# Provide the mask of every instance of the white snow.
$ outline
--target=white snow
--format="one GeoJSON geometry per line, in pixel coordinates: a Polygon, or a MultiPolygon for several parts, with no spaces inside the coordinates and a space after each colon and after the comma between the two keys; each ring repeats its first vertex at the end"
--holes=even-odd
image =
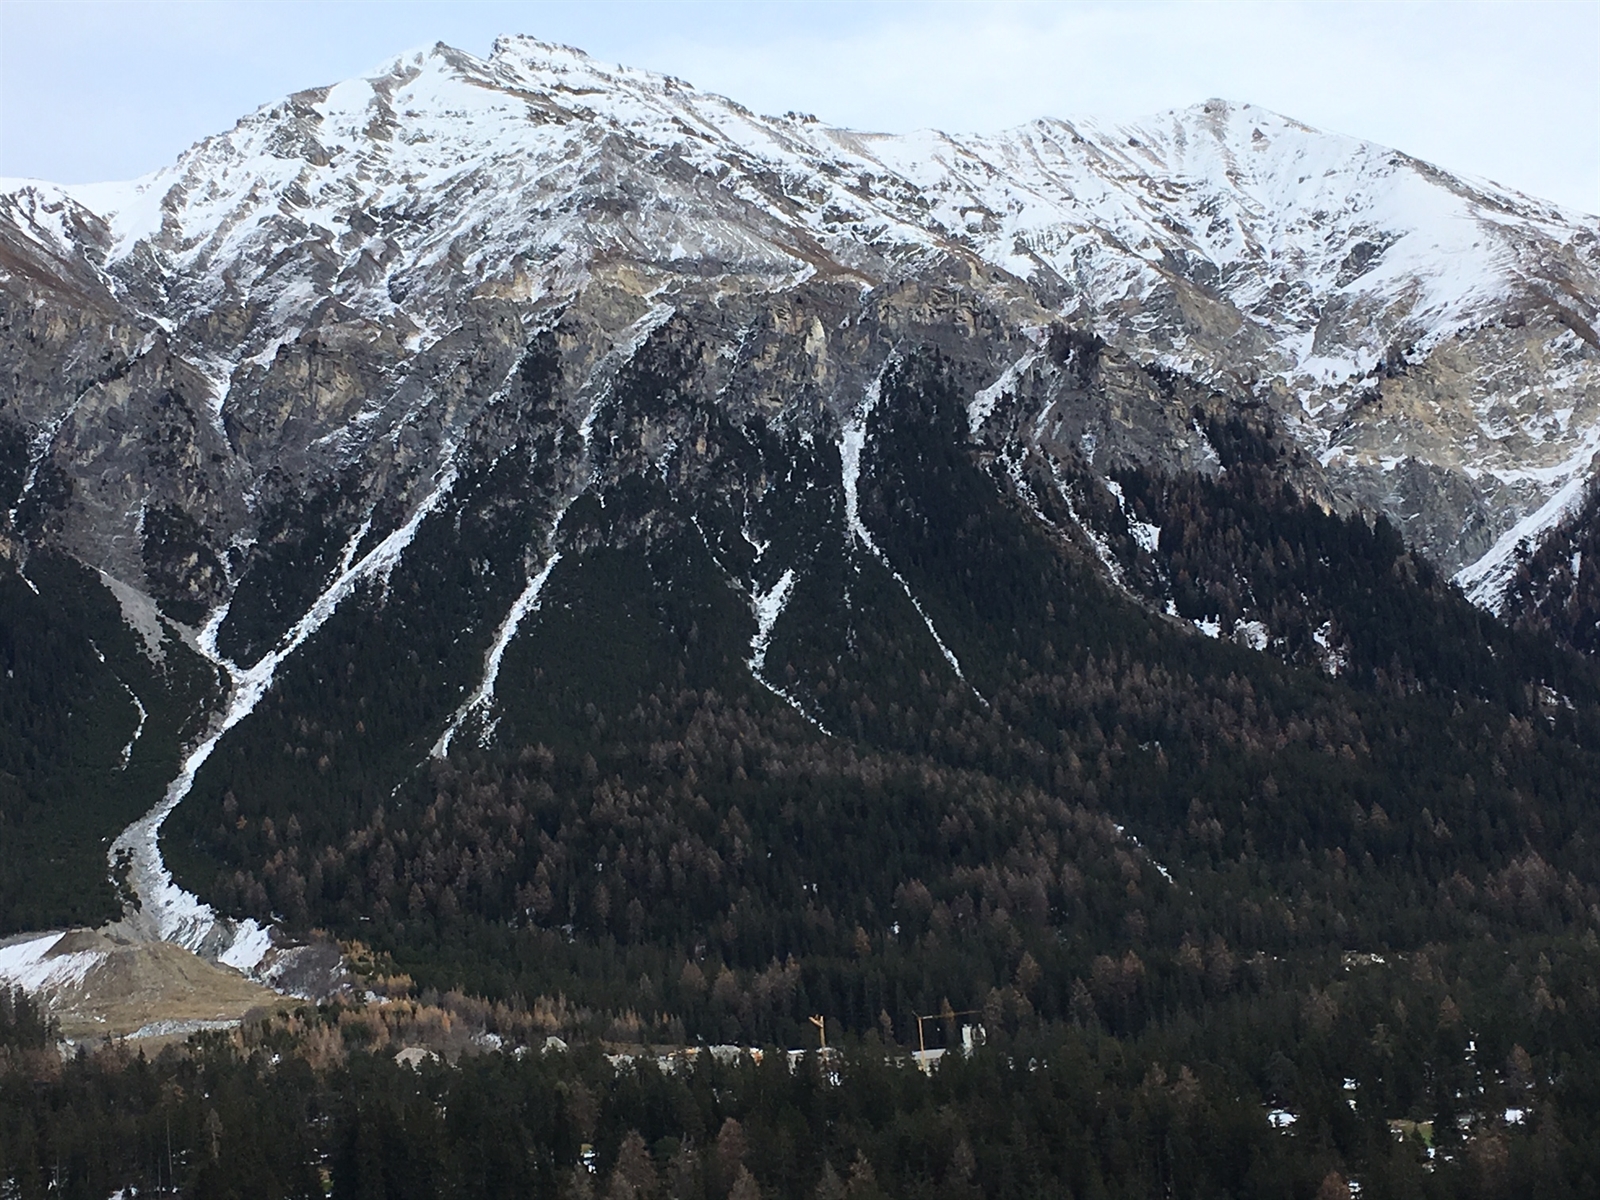
{"type": "Polygon", "coordinates": [[[39,935],[24,935],[23,939],[0,944],[0,986],[18,987],[31,994],[46,992],[79,983],[102,956],[92,951],[70,952],[52,956],[51,951],[64,935],[61,931],[39,935]]]}
{"type": "MultiPolygon", "coordinates": [[[[452,330],[460,297],[479,293],[552,308],[625,255],[661,298],[678,278],[723,277],[734,287],[781,290],[817,272],[822,258],[867,289],[908,262],[956,252],[1018,276],[1065,285],[1060,319],[1091,328],[1128,356],[1220,380],[1238,360],[1174,300],[1173,262],[1191,262],[1245,324],[1239,333],[1265,388],[1281,387],[1305,412],[1308,449],[1330,463],[1354,457],[1335,437],[1350,396],[1396,345],[1414,362],[1459,333],[1483,329],[1547,284],[1541,262],[1568,262],[1580,289],[1592,286],[1600,222],[1482,181],[1452,176],[1386,147],[1320,131],[1261,108],[1215,100],[1129,122],[1042,119],[989,137],[920,131],[895,137],[763,116],[672,78],[617,66],[529,38],[499,38],[487,59],[440,46],[407,51],[359,77],[267,105],[187,151],[171,166],[134,182],[67,186],[0,180],[0,216],[39,249],[77,262],[116,290],[115,266],[137,252],[162,265],[174,293],[147,316],[213,383],[213,420],[240,363],[262,365],[329,299],[415,350],[452,330]],[[242,344],[224,353],[193,341],[200,314],[239,301],[264,314],[242,344]],[[684,182],[656,168],[669,160],[692,173],[684,182]]],[[[1509,393],[1490,386],[1473,403],[1495,451],[1481,464],[1507,483],[1523,467],[1541,471],[1594,430],[1593,363],[1574,334],[1551,342],[1537,421],[1501,421],[1494,409],[1509,393]]],[[[1042,347],[1015,361],[967,407],[974,433],[1039,360],[1042,347]]],[[[1590,467],[1584,462],[1511,498],[1518,515],[1590,467]]],[[[1463,587],[1491,596],[1504,553],[1468,567],[1463,587]]],[[[1159,531],[1141,524],[1132,533],[1146,547],[1159,531]]],[[[638,334],[671,310],[658,302],[638,334]]]]}
{"type": "Polygon", "coordinates": [[[969,432],[975,436],[988,419],[997,403],[1003,396],[1013,393],[1019,381],[1042,357],[1042,351],[1036,349],[1029,352],[1008,367],[995,382],[977,392],[967,408],[969,432]]]}
{"type": "MultiPolygon", "coordinates": [[[[1181,333],[1164,340],[1129,302],[1166,293],[1172,254],[1207,264],[1220,297],[1247,315],[1266,346],[1265,367],[1314,408],[1321,390],[1365,376],[1398,339],[1420,352],[1479,320],[1520,278],[1534,245],[1567,245],[1596,222],[1481,181],[1451,177],[1385,147],[1315,130],[1264,109],[1213,101],[1127,123],[1044,119],[987,137],[925,131],[894,137],[755,115],[736,103],[667,77],[600,63],[576,51],[523,38],[500,38],[487,59],[440,46],[404,53],[360,77],[263,107],[154,174],[126,183],[63,186],[0,180],[0,211],[37,245],[69,255],[79,235],[72,214],[86,209],[108,223],[108,265],[148,245],[177,274],[202,280],[186,298],[208,304],[231,288],[262,292],[288,329],[315,304],[274,261],[285,247],[315,244],[337,264],[324,288],[353,310],[385,322],[404,312],[410,330],[434,331],[462,285],[528,301],[564,294],[621,241],[646,267],[750,273],[784,287],[818,268],[797,246],[816,246],[850,270],[954,247],[1024,279],[1045,273],[1071,283],[1072,303],[1150,359],[1211,370],[1181,333]],[[601,194],[621,163],[660,184],[661,200],[600,221],[584,200],[601,194]],[[713,203],[652,172],[669,155],[717,186],[713,203]],[[1320,316],[1332,301],[1362,316],[1334,342],[1317,336],[1320,316]],[[391,298],[392,274],[404,270],[404,299],[391,298]],[[397,214],[373,232],[374,213],[397,214]]],[[[974,398],[968,415],[976,429],[1028,364],[1026,358],[974,398]]],[[[265,352],[274,330],[250,348],[265,352]]]]}
{"type": "MultiPolygon", "coordinates": [[[[573,503],[587,490],[587,483],[560,503],[545,538],[545,561],[539,570],[531,574],[501,623],[485,655],[484,669],[478,685],[456,710],[430,751],[431,758],[444,759],[463,725],[475,715],[484,722],[479,744],[487,744],[495,726],[490,717],[503,656],[529,614],[539,612],[541,595],[551,573],[563,557],[556,547],[560,528],[573,503]]],[[[620,366],[633,358],[651,334],[661,327],[676,311],[672,305],[661,303],[653,304],[597,362],[586,385],[592,399],[577,431],[586,451],[591,448],[594,425],[604,401],[610,397],[612,378],[620,366]]],[[[657,466],[665,478],[665,454],[657,466]]]]}
{"type": "Polygon", "coordinates": [[[774,626],[785,606],[795,581],[795,573],[791,567],[764,593],[757,592],[752,594],[752,606],[759,626],[751,641],[751,656],[748,662],[753,673],[760,674],[764,669],[769,640],[774,626]]]}
{"type": "Polygon", "coordinates": [[[1158,550],[1161,528],[1158,524],[1138,520],[1129,507],[1122,487],[1116,480],[1106,479],[1103,483],[1115,499],[1128,524],[1129,531],[1135,543],[1148,553],[1153,554],[1158,550]]]}
{"type": "Polygon", "coordinates": [[[1148,553],[1154,554],[1158,548],[1161,531],[1161,527],[1157,524],[1129,519],[1130,534],[1139,546],[1148,553]]]}
{"type": "Polygon", "coordinates": [[[1543,504],[1525,516],[1502,534],[1485,554],[1456,573],[1454,580],[1474,603],[1497,613],[1504,602],[1506,589],[1516,568],[1518,547],[1535,547],[1542,536],[1582,505],[1600,449],[1600,425],[1585,437],[1583,446],[1572,457],[1550,472],[1564,477],[1564,481],[1543,504]]]}
{"type": "Polygon", "coordinates": [[[1256,651],[1264,651],[1270,643],[1270,633],[1266,625],[1258,620],[1236,622],[1233,637],[1244,645],[1256,651]]]}
{"type": "MultiPolygon", "coordinates": [[[[746,664],[753,678],[792,709],[811,725],[826,735],[832,735],[818,719],[807,712],[794,696],[768,678],[765,672],[766,656],[773,628],[786,606],[796,580],[795,572],[791,567],[765,592],[753,588],[751,594],[752,611],[757,621],[757,629],[750,642],[751,653],[746,664]]],[[[766,543],[757,546],[758,561],[764,551],[766,543]]]]}
{"type": "MultiPolygon", "coordinates": [[[[554,306],[621,253],[653,279],[652,304],[607,362],[632,353],[671,313],[665,280],[697,271],[776,291],[816,272],[822,258],[867,289],[915,257],[960,251],[1020,277],[1064,281],[1074,324],[1088,324],[1132,358],[1217,374],[1233,361],[1205,359],[1198,327],[1151,318],[1173,294],[1170,263],[1177,254],[1212,271],[1217,295],[1245,317],[1238,344],[1259,345],[1260,387],[1282,387],[1312,417],[1344,411],[1336,389],[1364,380],[1394,344],[1409,344],[1412,361],[1460,332],[1485,327],[1534,278],[1540,258],[1559,253],[1593,275],[1598,222],[1478,180],[1455,178],[1384,147],[1317,131],[1266,110],[1213,101],[1131,122],[1040,120],[993,136],[875,135],[762,116],[675,79],[603,64],[565,47],[506,37],[485,60],[441,46],[405,53],[358,78],[265,106],[153,174],[132,182],[67,186],[0,180],[0,218],[33,248],[78,263],[116,291],[115,266],[139,252],[158,264],[175,291],[146,317],[211,381],[214,423],[239,364],[266,365],[328,299],[417,351],[451,330],[461,296],[479,293],[554,306]],[[221,303],[241,303],[265,314],[234,356],[183,341],[221,303]],[[681,188],[654,164],[682,162],[699,179],[681,188]],[[650,199],[615,210],[601,202],[638,193],[650,199]]],[[[1479,604],[1498,605],[1521,543],[1534,541],[1578,504],[1600,448],[1600,426],[1582,397],[1595,372],[1576,336],[1552,340],[1540,423],[1504,422],[1493,409],[1510,394],[1486,390],[1478,409],[1484,437],[1507,442],[1494,461],[1466,465],[1511,490],[1517,521],[1455,578],[1479,604]]],[[[412,523],[356,563],[353,538],[337,576],[288,638],[248,670],[215,654],[216,613],[207,650],[231,678],[228,706],[153,811],[118,838],[155,926],[181,938],[202,937],[215,915],[170,882],[156,844],[161,823],[223,734],[255,708],[281,662],[315,632],[354,586],[384,577],[416,529],[412,523]]],[[[860,518],[856,490],[875,387],[843,428],[840,445],[849,536],[892,573],[958,678],[962,666],[860,518]]],[[[502,622],[467,711],[488,712],[500,659],[559,556],[552,550],[502,622]]],[[[975,433],[1041,356],[1030,350],[970,401],[967,421],[975,433]]],[[[77,405],[35,423],[24,493],[77,405]]],[[[1133,539],[1151,552],[1160,528],[1128,518],[1133,539]]],[[[1114,579],[1121,576],[1104,540],[1078,521],[1114,579]]],[[[260,931],[245,929],[236,943],[248,957],[260,931]]],[[[596,409],[579,428],[588,443],[596,409]]],[[[358,436],[375,411],[350,424],[358,436]]]]}
{"type": "MultiPolygon", "coordinates": [[[[35,432],[29,443],[28,462],[22,486],[13,505],[6,516],[8,521],[14,529],[20,506],[36,484],[39,470],[48,456],[58,434],[75,415],[86,393],[79,394],[70,404],[35,432]]],[[[30,581],[29,586],[38,594],[30,581]]]]}
{"type": "Polygon", "coordinates": [[[865,443],[865,425],[867,417],[880,401],[881,375],[868,388],[862,404],[841,429],[840,450],[843,488],[847,526],[852,536],[877,554],[876,546],[860,517],[858,490],[862,453],[865,443]]]}
{"type": "MultiPolygon", "coordinates": [[[[562,552],[550,549],[541,570],[531,575],[502,622],[486,655],[483,676],[478,686],[456,711],[430,751],[433,758],[444,758],[448,753],[451,743],[465,721],[475,713],[487,716],[492,707],[497,680],[503,656],[527,614],[538,611],[540,595],[551,573],[562,559],[562,552]]],[[[552,545],[566,510],[562,509],[553,525],[546,545],[552,545]]]]}
{"type": "Polygon", "coordinates": [[[127,743],[121,752],[119,769],[125,771],[130,762],[133,750],[144,730],[147,717],[147,711],[139,698],[125,682],[118,679],[135,707],[138,715],[136,727],[127,743]]]}
{"type": "Polygon", "coordinates": [[[1343,650],[1335,645],[1333,639],[1333,627],[1331,621],[1326,621],[1311,633],[1312,639],[1319,649],[1321,664],[1325,672],[1331,676],[1338,676],[1348,664],[1347,657],[1343,650]]]}
{"type": "Polygon", "coordinates": [[[602,357],[593,368],[588,384],[595,397],[579,427],[579,434],[586,449],[591,445],[593,427],[606,393],[597,386],[602,383],[602,375],[615,372],[620,365],[632,359],[648,338],[677,311],[669,304],[657,303],[631,325],[623,339],[602,357]]]}
{"type": "Polygon", "coordinates": [[[1149,856],[1148,852],[1142,845],[1138,837],[1128,832],[1125,826],[1119,823],[1113,822],[1113,827],[1119,836],[1127,840],[1130,845],[1140,850],[1164,880],[1170,884],[1174,884],[1175,880],[1167,867],[1163,864],[1149,856]]]}
{"type": "MultiPolygon", "coordinates": [[[[1128,591],[1121,564],[1117,560],[1105,538],[1087,522],[1083,520],[1077,510],[1066,482],[1062,477],[1059,465],[1052,459],[1049,463],[1058,496],[1064,503],[1073,522],[1085,536],[1112,583],[1124,592],[1128,591]]],[[[1169,612],[1175,614],[1169,603],[1169,612]]]]}

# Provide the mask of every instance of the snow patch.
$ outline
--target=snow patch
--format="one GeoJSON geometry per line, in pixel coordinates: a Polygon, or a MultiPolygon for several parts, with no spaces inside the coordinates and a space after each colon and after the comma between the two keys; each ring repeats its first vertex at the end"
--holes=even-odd
{"type": "Polygon", "coordinates": [[[1147,553],[1154,554],[1158,550],[1161,528],[1158,524],[1138,520],[1130,509],[1122,487],[1116,480],[1106,479],[1103,483],[1116,500],[1120,510],[1126,519],[1131,537],[1147,553]]]}
{"type": "Polygon", "coordinates": [[[0,985],[22,989],[30,994],[54,990],[79,984],[102,956],[94,951],[78,951],[54,955],[50,952],[65,935],[62,931],[39,935],[26,935],[21,939],[0,945],[0,985]]]}
{"type": "Polygon", "coordinates": [[[136,727],[130,739],[121,752],[119,770],[126,770],[130,762],[135,745],[141,736],[145,726],[147,717],[147,710],[138,697],[127,683],[118,679],[137,710],[138,716],[136,727]]]}
{"type": "Polygon", "coordinates": [[[1058,495],[1064,503],[1073,522],[1085,536],[1096,556],[1100,560],[1113,584],[1126,592],[1128,589],[1123,575],[1122,568],[1104,537],[1080,516],[1057,463],[1051,459],[1050,467],[1058,495]]]}
{"type": "Polygon", "coordinates": [[[1494,613],[1499,613],[1505,602],[1505,593],[1515,572],[1519,548],[1536,546],[1542,536],[1581,506],[1586,496],[1597,453],[1600,449],[1600,425],[1586,435],[1584,447],[1557,469],[1565,478],[1561,486],[1538,508],[1517,522],[1497,539],[1493,546],[1477,560],[1457,572],[1454,579],[1472,602],[1494,613]]]}
{"type": "Polygon", "coordinates": [[[264,927],[252,920],[248,920],[233,928],[230,944],[216,959],[220,964],[231,967],[245,974],[251,974],[262,964],[273,944],[271,927],[264,927]]]}
{"type": "MultiPolygon", "coordinates": [[[[672,305],[658,303],[630,326],[626,337],[599,360],[591,373],[589,384],[591,388],[606,371],[614,371],[634,356],[648,338],[668,320],[676,310],[672,305]]],[[[592,403],[578,430],[585,449],[591,445],[593,427],[600,409],[597,396],[596,402],[592,403]]]]}
{"type": "Polygon", "coordinates": [[[1348,659],[1344,651],[1334,644],[1332,621],[1326,621],[1312,633],[1312,639],[1319,649],[1322,667],[1329,676],[1337,677],[1348,665],[1348,659]]]}
{"type": "Polygon", "coordinates": [[[1270,643],[1270,634],[1266,625],[1258,620],[1236,622],[1232,636],[1237,642],[1255,651],[1265,651],[1270,643]]]}
{"type": "MultiPolygon", "coordinates": [[[[475,713],[484,719],[479,745],[486,745],[493,734],[494,722],[489,720],[504,654],[520,629],[522,622],[531,614],[539,611],[542,591],[562,556],[556,545],[562,523],[574,502],[589,489],[587,483],[560,504],[545,539],[545,561],[540,570],[530,576],[499,626],[484,659],[484,669],[478,686],[457,709],[430,750],[430,758],[443,759],[463,726],[475,713]]],[[[606,371],[615,371],[637,353],[649,336],[677,311],[670,305],[657,304],[629,327],[627,336],[608,351],[595,366],[588,381],[592,401],[578,429],[585,451],[591,448],[593,428],[605,398],[610,394],[609,384],[600,383],[606,371]]],[[[670,440],[656,467],[665,480],[667,473],[667,461],[676,446],[670,440]]]]}
{"type": "Polygon", "coordinates": [[[90,388],[85,388],[54,418],[44,423],[29,442],[28,463],[22,486],[13,505],[6,516],[11,528],[15,528],[20,507],[37,483],[38,473],[62,428],[73,418],[90,388]]]}
{"type": "Polygon", "coordinates": [[[1036,364],[1042,356],[1042,351],[1036,349],[1029,352],[1008,367],[995,382],[977,392],[967,408],[969,433],[975,436],[986,422],[1001,398],[1009,393],[1013,393],[1022,376],[1036,364]]]}
{"type": "Polygon", "coordinates": [[[792,568],[786,570],[777,582],[765,593],[756,592],[752,594],[752,606],[759,626],[751,641],[751,656],[748,663],[753,673],[760,674],[764,669],[768,645],[773,627],[784,609],[795,582],[795,573],[792,568]]]}
{"type": "MultiPolygon", "coordinates": [[[[545,563],[539,571],[530,577],[503,620],[485,657],[484,673],[478,686],[458,709],[430,751],[432,758],[441,759],[447,755],[451,744],[464,722],[475,713],[487,715],[492,708],[497,680],[503,656],[527,615],[539,610],[539,597],[551,573],[563,557],[559,551],[549,550],[545,563]]],[[[553,544],[566,508],[562,508],[553,525],[546,545],[553,544]]]]}
{"type": "Polygon", "coordinates": [[[1167,883],[1175,885],[1175,880],[1166,866],[1153,858],[1143,846],[1137,836],[1129,833],[1123,824],[1113,822],[1113,826],[1119,836],[1124,838],[1131,845],[1142,852],[1144,856],[1167,883]]]}
{"type": "Polygon", "coordinates": [[[1138,545],[1148,553],[1153,554],[1158,550],[1161,531],[1161,527],[1153,523],[1129,519],[1130,534],[1138,545]]]}
{"type": "MultiPolygon", "coordinates": [[[[828,730],[814,717],[804,709],[790,693],[770,680],[765,673],[765,663],[772,630],[785,608],[797,579],[793,568],[786,570],[780,578],[764,593],[754,588],[751,593],[752,610],[757,622],[757,629],[750,642],[751,653],[746,664],[753,678],[773,694],[784,702],[806,721],[825,735],[831,736],[828,730]]],[[[765,548],[764,543],[758,550],[758,559],[765,548]]]]}

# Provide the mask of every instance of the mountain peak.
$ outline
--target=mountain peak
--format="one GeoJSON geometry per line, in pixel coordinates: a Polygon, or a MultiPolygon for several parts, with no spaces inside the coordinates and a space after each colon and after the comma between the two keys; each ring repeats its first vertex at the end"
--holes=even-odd
{"type": "MultiPolygon", "coordinates": [[[[497,38],[487,60],[441,43],[399,56],[372,73],[270,104],[141,181],[37,191],[41,201],[7,206],[18,236],[139,307],[227,389],[234,375],[337,309],[383,327],[398,345],[419,351],[459,326],[464,298],[506,296],[534,311],[579,293],[596,271],[625,260],[659,292],[783,292],[815,274],[874,289],[942,263],[982,283],[984,303],[1021,304],[1033,322],[1079,322],[1132,357],[1224,387],[1236,386],[1242,362],[1341,493],[1411,522],[1435,501],[1400,483],[1396,465],[1415,457],[1470,487],[1475,519],[1445,513],[1419,540],[1452,569],[1471,562],[1587,471],[1585,405],[1540,398],[1532,427],[1500,419],[1496,383],[1438,384],[1459,412],[1440,425],[1419,409],[1356,422],[1383,379],[1458,340],[1547,311],[1573,331],[1595,327],[1600,222],[1454,176],[1382,146],[1317,130],[1261,107],[1218,97],[1132,122],[1044,119],[991,136],[862,134],[807,121],[767,118],[668,76],[599,62],[580,50],[520,35],[497,38]],[[215,314],[236,305],[251,316],[228,344],[214,341],[215,314]]],[[[1567,340],[1540,354],[1570,355],[1567,340]]],[[[1573,360],[1574,381],[1592,368],[1573,360]]]]}
{"type": "Polygon", "coordinates": [[[592,69],[598,66],[597,62],[582,49],[565,44],[548,42],[526,34],[508,34],[495,37],[488,62],[512,67],[533,70],[592,69]]]}

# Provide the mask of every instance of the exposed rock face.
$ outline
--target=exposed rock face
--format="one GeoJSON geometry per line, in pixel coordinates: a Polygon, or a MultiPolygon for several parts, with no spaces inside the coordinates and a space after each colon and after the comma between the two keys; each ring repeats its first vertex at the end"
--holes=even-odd
{"type": "MultiPolygon", "coordinates": [[[[1093,331],[1120,359],[1186,375],[1235,404],[1265,405],[1304,454],[1303,482],[1334,504],[1382,509],[1448,570],[1469,565],[1588,467],[1597,445],[1596,221],[1251,107],[1212,101],[1128,127],[1044,120],[994,138],[862,135],[793,118],[764,118],[673,79],[600,66],[575,51],[508,37],[486,62],[442,46],[333,87],[299,93],[193,148],[176,165],[132,184],[71,188],[15,184],[3,200],[7,412],[33,437],[39,529],[95,565],[196,612],[228,597],[265,511],[352,468],[366,493],[403,500],[501,388],[531,329],[561,322],[568,409],[581,420],[586,382],[654,303],[718,313],[695,330],[760,412],[783,418],[850,405],[896,341],[922,326],[959,343],[976,391],[1007,371],[1046,408],[1051,394],[1027,383],[1048,324],[1093,331]]],[[[1129,460],[1174,465],[1207,461],[1190,420],[1120,386],[1110,371],[1110,410],[1077,419],[1098,468],[1129,460]]]]}
{"type": "MultiPolygon", "coordinates": [[[[757,626],[749,670],[759,678],[773,624],[835,536],[887,566],[957,677],[961,664],[869,531],[886,501],[862,491],[882,379],[908,356],[935,356],[969,401],[966,432],[998,483],[1125,585],[1162,604],[1168,584],[1147,569],[1159,530],[1123,503],[1117,470],[1213,476],[1226,462],[1206,430],[1245,420],[1284,479],[1330,508],[1384,515],[1485,604],[1499,603],[1519,539],[1539,536],[1578,503],[1600,447],[1600,222],[1255,108],[1214,101],[1127,126],[1043,120],[996,137],[870,135],[756,114],[670,78],[598,65],[576,51],[510,37],[485,61],[443,46],[261,109],[144,180],[83,188],[10,182],[0,194],[0,399],[11,554],[49,544],[106,573],[128,597],[152,596],[226,679],[228,703],[166,797],[176,805],[216,744],[271,689],[276,673],[352,595],[383,597],[425,523],[449,518],[458,543],[483,547],[452,583],[463,670],[475,673],[452,717],[422,706],[438,754],[459,731],[492,737],[495,672],[557,562],[605,539],[694,527],[757,626]],[[612,505],[604,526],[583,507],[612,505]]],[[[175,923],[154,933],[215,950],[210,915],[173,891],[175,923]]],[[[136,879],[162,883],[156,819],[130,845],[136,879]]],[[[1285,635],[1256,614],[1235,634],[1258,649],[1285,635]]]]}

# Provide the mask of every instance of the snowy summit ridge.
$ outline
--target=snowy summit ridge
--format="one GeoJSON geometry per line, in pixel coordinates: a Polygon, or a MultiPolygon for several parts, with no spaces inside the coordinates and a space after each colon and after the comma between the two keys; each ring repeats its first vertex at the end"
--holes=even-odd
{"type": "Polygon", "coordinates": [[[319,304],[332,302],[412,349],[444,335],[463,293],[554,303],[574,293],[597,264],[624,258],[649,271],[777,290],[818,271],[874,285],[938,256],[958,256],[1130,352],[1206,379],[1237,375],[1243,359],[1254,386],[1275,391],[1307,448],[1365,502],[1392,509],[1398,464],[1465,476],[1482,495],[1482,536],[1434,529],[1421,539],[1450,566],[1471,564],[1505,531],[1586,470],[1593,387],[1573,359],[1576,341],[1593,340],[1597,219],[1442,170],[1388,148],[1322,132],[1255,106],[1213,100],[1124,125],[1043,119],[995,136],[857,134],[801,117],[768,118],[670,77],[600,64],[579,51],[523,37],[501,37],[486,60],[441,45],[403,55],[360,78],[295,94],[190,149],[174,165],[132,183],[73,187],[10,184],[0,208],[40,248],[104,274],[108,287],[174,329],[228,304],[247,304],[253,316],[242,342],[192,347],[220,388],[301,331],[319,304]],[[1441,420],[1419,409],[1400,427],[1351,429],[1348,412],[1376,378],[1529,312],[1551,313],[1573,336],[1547,350],[1562,396],[1545,398],[1533,378],[1508,381],[1519,413],[1507,421],[1507,381],[1451,380],[1465,411],[1441,420]]]}

